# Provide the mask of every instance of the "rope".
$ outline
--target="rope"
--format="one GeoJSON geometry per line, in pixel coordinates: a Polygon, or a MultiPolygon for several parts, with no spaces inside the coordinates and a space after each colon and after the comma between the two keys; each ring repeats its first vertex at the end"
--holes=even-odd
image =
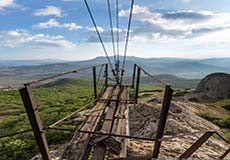
{"type": "Polygon", "coordinates": [[[111,0],[107,0],[107,3],[109,15],[110,27],[111,31],[111,35],[113,50],[114,58],[114,62],[116,65],[116,60],[117,62],[116,58],[115,43],[114,38],[113,25],[111,12],[110,1],[111,0]]]}
{"type": "Polygon", "coordinates": [[[115,77],[115,74],[112,64],[108,55],[108,53],[106,49],[100,34],[98,30],[97,25],[95,21],[92,13],[88,4],[87,0],[84,0],[86,7],[91,19],[94,26],[100,42],[102,46],[104,52],[111,68],[113,74],[115,77]]]}
{"type": "Polygon", "coordinates": [[[132,0],[131,3],[131,5],[129,17],[128,28],[127,32],[125,45],[124,54],[122,65],[121,75],[121,79],[120,83],[122,83],[124,71],[124,68],[126,60],[127,51],[129,39],[131,24],[132,20],[133,8],[134,4],[134,0],[132,0]]]}

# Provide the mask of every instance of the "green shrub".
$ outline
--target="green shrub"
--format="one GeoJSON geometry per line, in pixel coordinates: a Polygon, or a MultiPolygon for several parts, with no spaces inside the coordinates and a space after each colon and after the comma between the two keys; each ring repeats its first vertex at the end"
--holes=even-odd
{"type": "Polygon", "coordinates": [[[1,150],[0,155],[0,159],[3,160],[7,160],[24,159],[24,160],[32,158],[34,155],[34,145],[35,145],[33,140],[28,139],[24,140],[20,139],[13,139],[15,140],[11,140],[5,143],[0,145],[0,150],[1,150]],[[2,151],[3,154],[1,154],[2,151]]]}

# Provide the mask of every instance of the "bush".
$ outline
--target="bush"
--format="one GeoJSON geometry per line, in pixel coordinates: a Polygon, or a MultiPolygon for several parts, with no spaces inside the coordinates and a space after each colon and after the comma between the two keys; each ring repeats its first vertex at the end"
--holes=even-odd
{"type": "Polygon", "coordinates": [[[0,145],[0,149],[2,153],[4,153],[5,154],[0,154],[0,159],[3,160],[9,160],[22,159],[26,160],[27,159],[31,159],[34,155],[34,151],[33,153],[34,147],[34,143],[33,141],[28,139],[24,140],[20,139],[13,139],[15,140],[11,140],[8,142],[0,145]]]}
{"type": "Polygon", "coordinates": [[[211,115],[207,113],[203,113],[199,115],[201,116],[201,117],[217,125],[222,128],[230,129],[230,117],[224,118],[219,118],[211,115]]]}

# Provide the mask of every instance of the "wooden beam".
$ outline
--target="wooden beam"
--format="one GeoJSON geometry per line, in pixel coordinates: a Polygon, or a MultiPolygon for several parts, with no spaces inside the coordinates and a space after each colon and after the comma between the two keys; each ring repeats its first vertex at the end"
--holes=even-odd
{"type": "Polygon", "coordinates": [[[182,154],[179,158],[179,159],[183,159],[188,158],[200,147],[216,132],[207,132],[201,136],[197,141],[182,154]]]}
{"type": "MultiPolygon", "coordinates": [[[[110,133],[112,129],[114,116],[116,112],[117,104],[119,102],[111,102],[109,106],[109,108],[106,114],[102,127],[100,131],[106,133],[110,133]]],[[[92,157],[92,160],[103,160],[105,156],[106,152],[106,145],[102,142],[100,142],[96,144],[92,157]]],[[[117,85],[114,91],[112,99],[117,99],[119,95],[120,91],[120,87],[121,86],[117,85]]]]}
{"type": "Polygon", "coordinates": [[[140,67],[137,67],[137,75],[136,84],[135,93],[134,97],[136,105],[138,102],[138,95],[139,89],[140,77],[141,71],[140,67]]]}
{"type": "Polygon", "coordinates": [[[37,106],[33,98],[32,93],[32,89],[30,85],[25,85],[25,87],[19,90],[21,97],[27,113],[28,117],[30,121],[31,126],[33,130],[34,135],[40,152],[42,156],[43,160],[50,160],[51,158],[49,154],[49,150],[45,134],[43,131],[42,122],[41,122],[37,106]]]}
{"type": "Polygon", "coordinates": [[[160,116],[160,120],[159,120],[157,132],[156,137],[156,141],[154,147],[153,154],[153,158],[157,159],[159,154],[161,143],[161,139],[163,138],[164,130],[167,118],[170,105],[172,97],[173,91],[170,86],[166,86],[165,88],[165,92],[163,102],[161,111],[160,116]]]}
{"type": "Polygon", "coordinates": [[[221,160],[225,158],[230,152],[230,148],[224,152],[219,158],[221,160]]]}
{"type": "MultiPolygon", "coordinates": [[[[87,149],[91,147],[90,146],[89,144],[92,133],[87,134],[85,133],[79,132],[81,133],[76,133],[68,145],[68,146],[64,152],[61,159],[75,159],[79,160],[86,159],[89,153],[87,149]]],[[[97,116],[89,116],[88,118],[82,126],[81,129],[87,131],[91,132],[95,132],[98,126],[101,119],[103,113],[108,102],[106,101],[102,102],[97,102],[97,103],[93,109],[92,108],[93,115],[99,115],[97,116]]],[[[113,90],[113,87],[107,87],[103,95],[102,94],[102,98],[107,99],[109,98],[113,90]]]]}

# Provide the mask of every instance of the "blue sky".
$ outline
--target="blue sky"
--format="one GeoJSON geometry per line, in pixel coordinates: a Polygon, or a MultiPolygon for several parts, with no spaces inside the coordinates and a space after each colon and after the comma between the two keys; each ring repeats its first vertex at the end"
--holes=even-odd
{"type": "MultiPolygon", "coordinates": [[[[146,57],[171,57],[194,58],[230,57],[230,0],[136,0],[135,2],[132,26],[131,31],[129,48],[127,54],[131,56],[146,57]]],[[[0,0],[0,60],[29,59],[53,59],[80,60],[92,58],[105,55],[99,43],[85,6],[83,0],[0,0]]],[[[90,5],[109,54],[113,55],[112,50],[106,0],[87,0],[90,5]]],[[[120,53],[123,53],[124,39],[126,32],[128,16],[130,4],[130,0],[120,0],[119,10],[120,24],[121,28],[114,30],[119,31],[121,38],[120,47],[120,53]]],[[[111,0],[112,13],[114,16],[115,10],[115,0],[111,0]]],[[[113,22],[115,25],[115,18],[113,22]]]]}

